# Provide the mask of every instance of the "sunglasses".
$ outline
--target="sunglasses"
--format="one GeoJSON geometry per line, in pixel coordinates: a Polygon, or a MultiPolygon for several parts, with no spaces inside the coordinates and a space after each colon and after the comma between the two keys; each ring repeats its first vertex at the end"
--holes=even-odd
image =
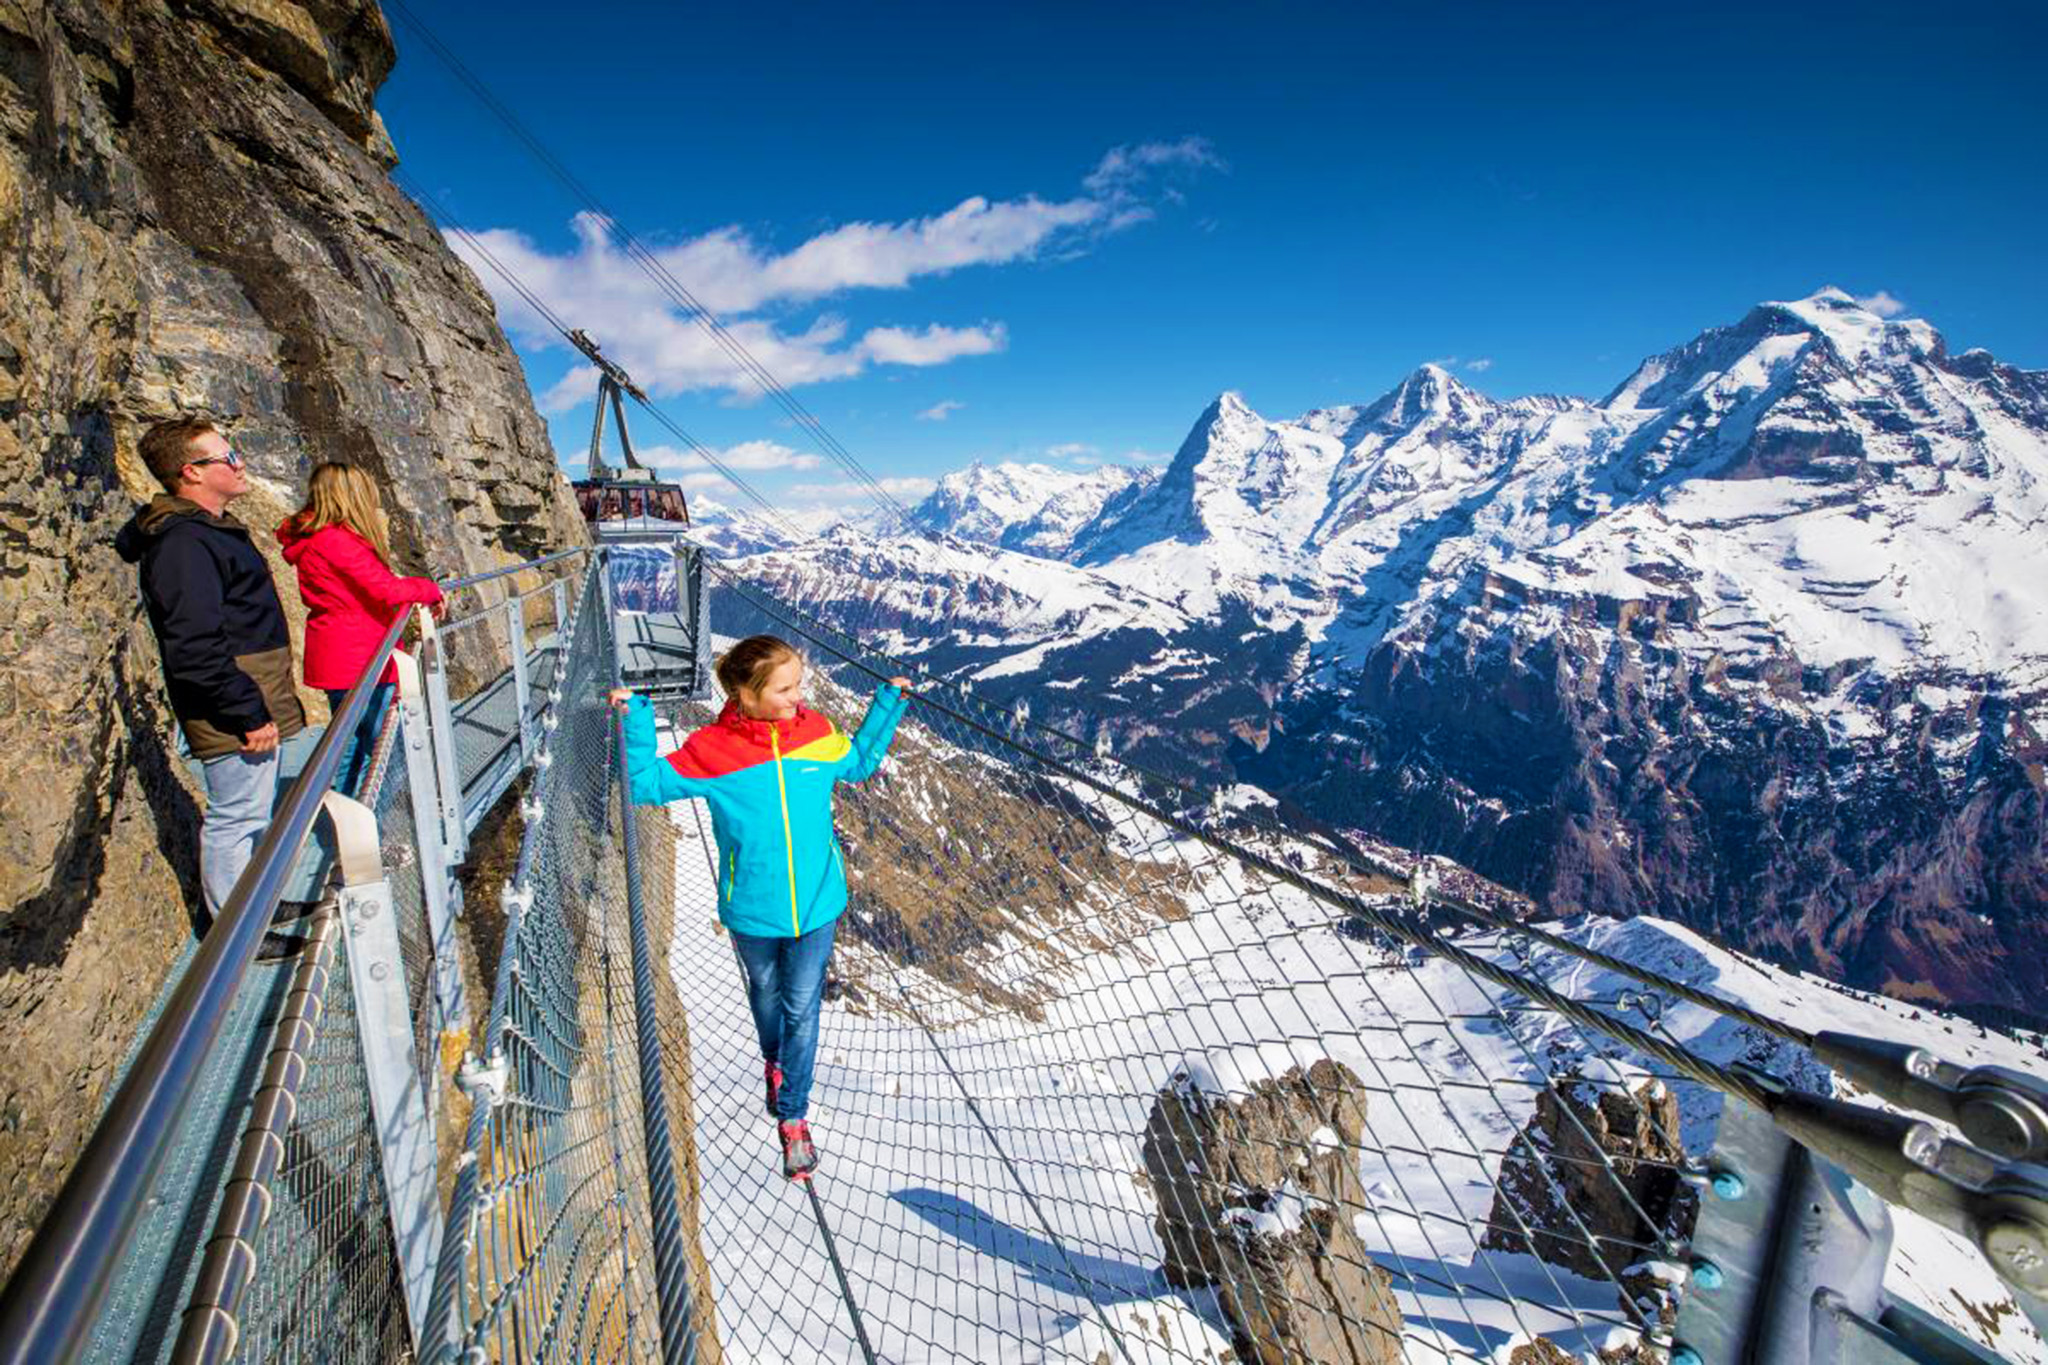
{"type": "Polygon", "coordinates": [[[215,457],[209,457],[188,461],[186,467],[197,467],[214,464],[224,464],[236,469],[242,468],[244,463],[241,457],[230,448],[225,454],[215,457]]]}

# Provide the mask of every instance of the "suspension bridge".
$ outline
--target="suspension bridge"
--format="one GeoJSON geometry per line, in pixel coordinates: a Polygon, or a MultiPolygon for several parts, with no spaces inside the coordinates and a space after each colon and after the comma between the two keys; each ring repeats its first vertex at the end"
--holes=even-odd
{"type": "MultiPolygon", "coordinates": [[[[644,658],[645,617],[615,609],[603,545],[450,587],[495,599],[400,645],[397,626],[329,728],[347,730],[388,657],[399,658],[401,687],[356,800],[331,794],[336,745],[319,742],[219,924],[176,970],[96,1133],[5,1292],[0,1360],[339,1361],[1533,1361],[1950,1360],[1999,1358],[1881,1287],[1894,1208],[1933,1219],[2040,1323],[2048,1091],[2016,1042],[1932,1033],[1866,1005],[1875,1035],[1821,1032],[1645,961],[1586,925],[1532,924],[1275,820],[1242,792],[1208,792],[1123,764],[1070,732],[928,678],[882,776],[839,800],[853,901],[842,927],[813,1103],[826,1164],[807,1185],[781,1179],[736,957],[715,922],[716,862],[701,808],[627,806],[608,686],[644,658]],[[308,847],[325,849],[328,885],[295,961],[256,965],[255,947],[308,847]],[[1824,1094],[1829,1072],[1854,1082],[1854,1102],[1824,1094]]],[[[722,565],[696,563],[715,589],[690,603],[699,657],[670,658],[669,743],[711,717],[697,670],[718,639],[771,630],[806,648],[812,704],[851,723],[875,681],[903,666],[722,565]]]]}

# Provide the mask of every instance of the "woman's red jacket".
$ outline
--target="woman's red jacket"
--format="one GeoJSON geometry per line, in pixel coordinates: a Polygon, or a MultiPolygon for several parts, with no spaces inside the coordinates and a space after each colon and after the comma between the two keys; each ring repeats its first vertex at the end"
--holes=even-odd
{"type": "MultiPolygon", "coordinates": [[[[304,635],[303,677],[307,686],[330,690],[351,688],[372,659],[392,621],[414,604],[433,605],[443,600],[440,590],[429,578],[395,576],[363,537],[345,526],[330,525],[306,535],[289,520],[277,530],[284,558],[296,568],[300,593],[309,612],[304,635]]],[[[379,682],[395,681],[395,665],[387,664],[379,682]]]]}

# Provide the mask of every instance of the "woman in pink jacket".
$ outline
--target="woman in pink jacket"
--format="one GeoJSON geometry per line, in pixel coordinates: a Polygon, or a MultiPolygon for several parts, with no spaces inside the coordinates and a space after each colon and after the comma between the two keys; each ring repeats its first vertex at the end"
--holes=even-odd
{"type": "MultiPolygon", "coordinates": [[[[429,578],[397,576],[391,571],[388,524],[375,483],[363,469],[330,461],[312,470],[306,505],[277,528],[284,558],[296,568],[300,593],[308,610],[304,641],[304,682],[323,691],[335,707],[366,670],[391,623],[414,604],[439,606],[443,594],[429,578]]],[[[395,687],[396,667],[388,662],[356,730],[345,742],[334,789],[352,796],[358,788],[395,687]]]]}

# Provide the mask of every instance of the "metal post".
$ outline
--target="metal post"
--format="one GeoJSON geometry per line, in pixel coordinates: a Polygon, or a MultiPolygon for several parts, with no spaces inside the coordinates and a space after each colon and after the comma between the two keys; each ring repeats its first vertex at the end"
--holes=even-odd
{"type": "Polygon", "coordinates": [[[437,1045],[431,1052],[436,1061],[425,1077],[420,1072],[394,904],[379,852],[375,818],[367,808],[345,798],[329,796],[344,877],[338,901],[346,933],[346,954],[381,1160],[381,1169],[403,1277],[408,1320],[416,1349],[424,1339],[432,1282],[444,1232],[437,1190],[436,1110],[439,1074],[437,1045]]]}
{"type": "Polygon", "coordinates": [[[1889,1210],[1875,1192],[1787,1136],[1763,1111],[1733,1097],[1725,1098],[1689,1255],[1689,1286],[1681,1302],[1671,1354],[1672,1365],[1741,1365],[1754,1360],[1780,1365],[1932,1365],[1975,1360],[1970,1343],[1931,1318],[1886,1300],[1881,1288],[1893,1237],[1889,1210]]]}
{"type": "Polygon", "coordinates": [[[596,405],[595,417],[587,461],[586,478],[593,480],[610,478],[611,472],[603,461],[601,451],[607,414],[605,392],[611,381],[608,376],[601,377],[599,399],[596,405]]]}
{"type": "Polygon", "coordinates": [[[444,826],[442,842],[450,869],[461,863],[466,855],[467,835],[459,764],[457,757],[453,714],[448,695],[444,647],[429,612],[420,611],[422,641],[420,659],[427,712],[427,727],[439,791],[434,807],[444,826]]]}
{"type": "Polygon", "coordinates": [[[509,649],[513,676],[519,744],[522,763],[530,761],[534,745],[527,655],[528,651],[522,598],[509,595],[505,604],[509,649]]]}
{"type": "Polygon", "coordinates": [[[419,666],[409,655],[395,651],[392,657],[397,669],[400,735],[406,760],[408,787],[431,941],[436,1033],[449,1026],[464,1027],[468,1018],[463,974],[454,936],[454,910],[450,896],[452,861],[444,844],[446,824],[442,817],[437,789],[434,752],[419,666]]]}
{"type": "Polygon", "coordinates": [[[551,585],[551,594],[554,611],[553,647],[556,653],[557,663],[552,675],[558,688],[562,678],[563,660],[568,647],[568,632],[570,625],[566,584],[564,579],[558,578],[551,585]]]}

